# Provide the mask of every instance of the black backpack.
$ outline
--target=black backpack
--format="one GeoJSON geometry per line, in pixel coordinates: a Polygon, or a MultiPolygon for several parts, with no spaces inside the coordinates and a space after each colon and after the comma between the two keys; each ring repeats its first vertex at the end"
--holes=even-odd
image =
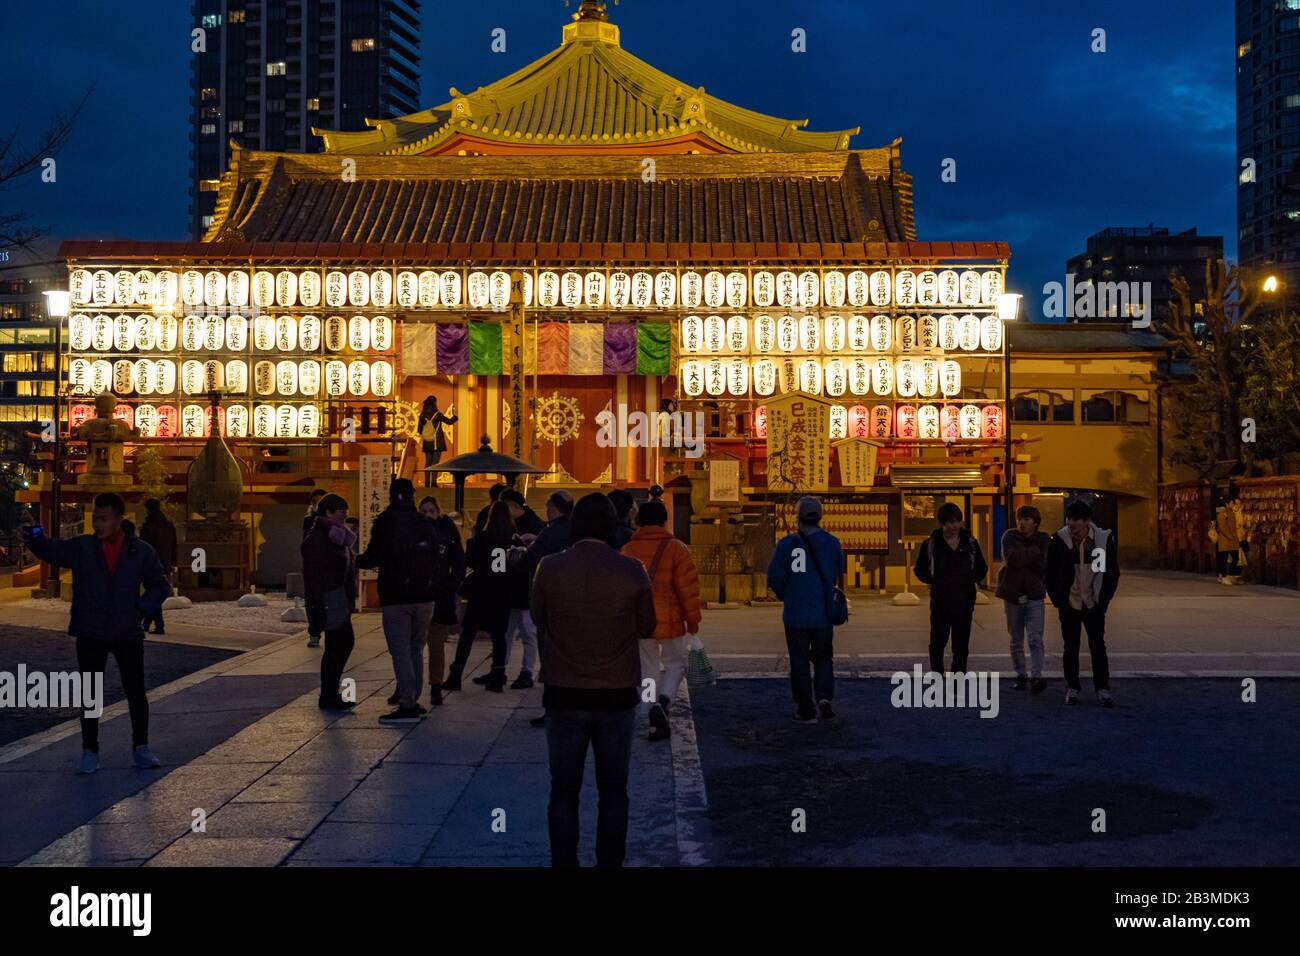
{"type": "Polygon", "coordinates": [[[403,580],[402,591],[407,593],[417,591],[432,593],[436,583],[444,572],[441,566],[444,562],[438,531],[433,521],[418,513],[404,514],[394,524],[392,559],[397,564],[393,569],[403,580]]]}

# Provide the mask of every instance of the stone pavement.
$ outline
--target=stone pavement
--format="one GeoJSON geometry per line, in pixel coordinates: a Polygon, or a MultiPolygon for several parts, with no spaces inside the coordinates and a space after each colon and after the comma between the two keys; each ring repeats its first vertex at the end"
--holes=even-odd
{"type": "MultiPolygon", "coordinates": [[[[151,772],[129,767],[129,727],[123,704],[107,710],[101,730],[102,770],[88,779],[69,772],[80,746],[74,723],[0,749],[0,789],[19,795],[0,815],[0,863],[32,865],[192,866],[467,865],[547,865],[546,802],[549,781],[544,732],[527,724],[540,710],[541,689],[493,694],[469,683],[415,728],[395,729],[377,725],[394,682],[377,614],[355,617],[358,640],[347,674],[356,680],[359,704],[351,715],[327,715],[316,708],[319,654],[297,635],[214,666],[151,694],[151,742],[167,766],[151,772]],[[205,832],[194,832],[192,821],[204,816],[205,832]]],[[[628,865],[658,865],[703,862],[703,795],[687,695],[682,689],[672,745],[650,744],[639,727],[632,759],[628,865]]],[[[584,859],[592,856],[595,820],[594,774],[589,760],[582,810],[584,859]]],[[[479,642],[473,662],[476,673],[486,669],[487,644],[479,642]]]]}

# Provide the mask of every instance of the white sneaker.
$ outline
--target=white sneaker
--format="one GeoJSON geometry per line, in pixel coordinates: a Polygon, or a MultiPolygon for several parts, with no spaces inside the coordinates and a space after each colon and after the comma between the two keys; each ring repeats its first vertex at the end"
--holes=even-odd
{"type": "Polygon", "coordinates": [[[1079,696],[1079,691],[1072,688],[1067,688],[1065,696],[1065,702],[1070,705],[1077,704],[1079,696]]]}
{"type": "Polygon", "coordinates": [[[1109,708],[1113,707],[1113,700],[1110,691],[1106,689],[1097,691],[1097,697],[1099,701],[1104,708],[1109,708]]]}
{"type": "Polygon", "coordinates": [[[87,775],[96,772],[99,766],[99,761],[98,754],[89,750],[84,750],[76,768],[77,775],[87,775]]]}
{"type": "Polygon", "coordinates": [[[135,767],[145,769],[150,769],[162,766],[160,760],[155,756],[147,745],[141,745],[134,748],[133,755],[133,762],[135,767]]]}

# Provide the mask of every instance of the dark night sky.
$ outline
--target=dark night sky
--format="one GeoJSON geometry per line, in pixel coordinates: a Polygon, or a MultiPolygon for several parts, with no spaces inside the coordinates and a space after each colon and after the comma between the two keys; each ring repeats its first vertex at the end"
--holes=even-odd
{"type": "MultiPolygon", "coordinates": [[[[1082,250],[1086,236],[1108,225],[1163,225],[1225,236],[1228,256],[1235,259],[1234,45],[1232,4],[1221,0],[1100,0],[1091,3],[934,1],[909,3],[761,0],[628,0],[611,11],[627,50],[685,82],[752,109],[810,122],[809,129],[862,128],[852,146],[877,146],[902,136],[904,168],[914,176],[918,238],[925,240],[1007,240],[1012,246],[1011,286],[1027,293],[1028,316],[1036,314],[1043,282],[1063,279],[1065,259],[1082,250]],[[941,162],[948,156],[957,160],[957,183],[940,182],[941,162]],[[791,52],[791,30],[806,29],[808,53],[791,52]],[[1107,53],[1091,53],[1091,32],[1106,29],[1107,53]]],[[[190,0],[5,0],[0,5],[0,130],[19,124],[30,138],[93,81],[97,89],[58,163],[58,182],[45,185],[34,175],[0,197],[0,208],[24,208],[58,237],[182,238],[186,237],[190,0]]],[[[572,10],[558,0],[424,1],[422,103],[443,103],[450,85],[467,91],[505,75],[559,45],[560,27],[572,10]],[[490,52],[490,33],[497,26],[507,30],[507,52],[490,52]]]]}

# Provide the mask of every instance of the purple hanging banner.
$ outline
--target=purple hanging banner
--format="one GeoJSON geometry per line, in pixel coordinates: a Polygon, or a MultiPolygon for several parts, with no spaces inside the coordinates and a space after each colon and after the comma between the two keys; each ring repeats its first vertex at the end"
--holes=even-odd
{"type": "Polygon", "coordinates": [[[463,325],[442,323],[437,325],[436,357],[438,373],[452,375],[468,374],[470,366],[469,339],[467,327],[463,325]]]}
{"type": "Polygon", "coordinates": [[[636,325],[632,323],[609,323],[604,326],[603,361],[603,374],[632,374],[636,373],[637,339],[636,325]]]}

